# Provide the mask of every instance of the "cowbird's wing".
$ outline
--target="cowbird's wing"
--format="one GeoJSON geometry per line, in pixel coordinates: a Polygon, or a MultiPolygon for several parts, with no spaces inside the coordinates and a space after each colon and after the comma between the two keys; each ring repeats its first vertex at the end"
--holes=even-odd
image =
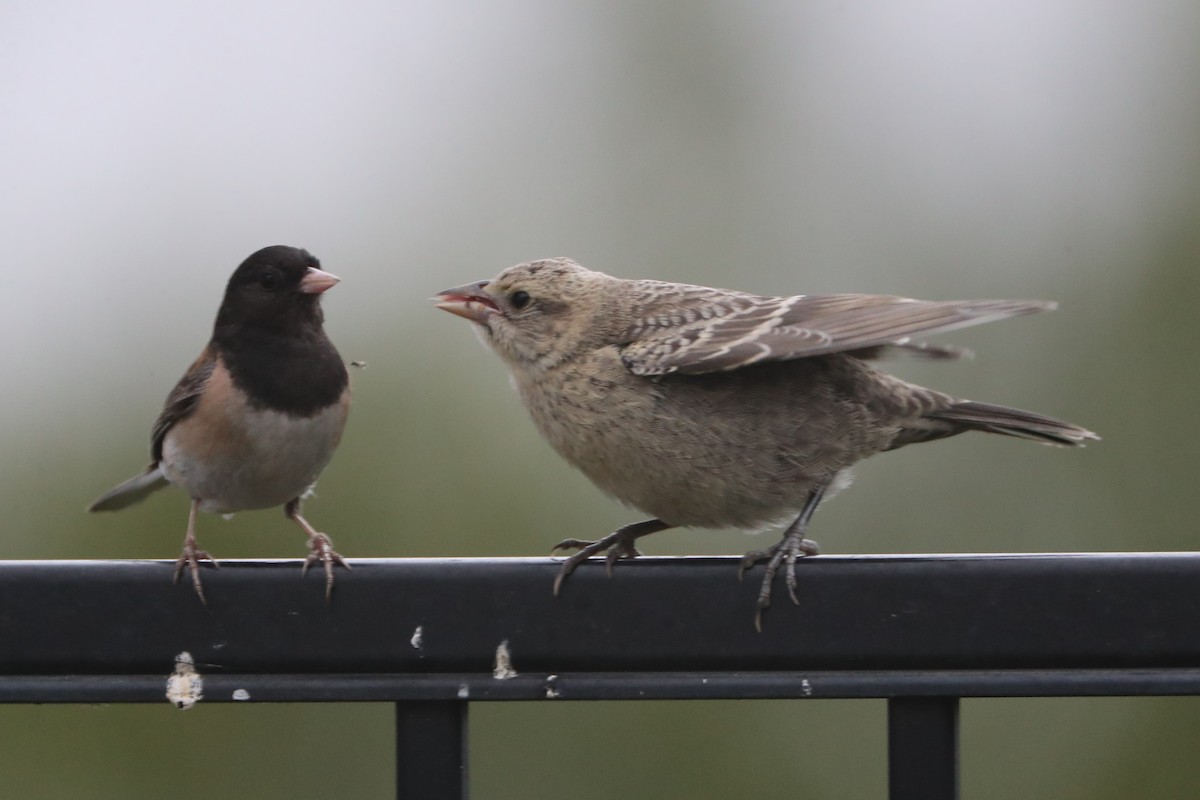
{"type": "Polygon", "coordinates": [[[664,297],[664,303],[650,306],[642,319],[631,326],[629,340],[622,349],[623,364],[637,375],[696,374],[726,371],[765,361],[775,361],[857,350],[862,357],[874,358],[897,348],[935,357],[954,357],[960,353],[953,348],[930,346],[909,341],[914,336],[932,334],[1054,308],[1052,302],[1015,300],[925,301],[882,295],[841,294],[782,297],[766,297],[688,287],[694,291],[682,291],[664,297]]]}

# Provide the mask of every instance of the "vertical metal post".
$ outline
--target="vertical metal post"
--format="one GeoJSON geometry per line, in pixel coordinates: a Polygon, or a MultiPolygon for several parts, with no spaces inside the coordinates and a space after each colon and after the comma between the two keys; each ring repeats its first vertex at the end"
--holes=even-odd
{"type": "Polygon", "coordinates": [[[888,700],[889,800],[959,800],[959,739],[958,735],[959,697],[895,697],[888,700]]]}
{"type": "Polygon", "coordinates": [[[464,800],[468,797],[467,742],[467,723],[468,703],[464,701],[405,701],[396,703],[396,739],[397,799],[402,800],[464,800]]]}

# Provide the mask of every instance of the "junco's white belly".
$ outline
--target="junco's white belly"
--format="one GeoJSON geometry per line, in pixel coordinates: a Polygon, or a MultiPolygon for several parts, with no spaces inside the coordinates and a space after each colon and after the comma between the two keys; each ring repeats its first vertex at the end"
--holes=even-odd
{"type": "Polygon", "coordinates": [[[342,433],[348,412],[348,403],[339,403],[311,417],[299,417],[273,411],[242,408],[235,414],[222,413],[225,409],[208,407],[203,402],[195,414],[174,425],[164,439],[160,466],[165,476],[200,501],[200,511],[226,513],[281,505],[307,492],[330,460],[342,433]]]}

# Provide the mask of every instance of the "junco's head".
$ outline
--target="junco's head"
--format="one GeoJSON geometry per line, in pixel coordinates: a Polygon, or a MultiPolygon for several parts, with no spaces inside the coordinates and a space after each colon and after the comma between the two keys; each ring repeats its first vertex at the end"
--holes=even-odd
{"type": "Polygon", "coordinates": [[[319,303],[321,294],[339,282],[339,278],[321,270],[319,260],[304,249],[278,245],[260,249],[248,257],[233,273],[228,283],[216,323],[218,328],[231,323],[267,329],[288,329],[299,324],[320,325],[324,318],[319,303]]]}

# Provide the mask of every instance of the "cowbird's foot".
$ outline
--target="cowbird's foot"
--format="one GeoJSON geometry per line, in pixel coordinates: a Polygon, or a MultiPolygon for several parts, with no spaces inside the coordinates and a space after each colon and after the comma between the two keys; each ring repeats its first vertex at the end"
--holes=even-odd
{"type": "Polygon", "coordinates": [[[776,545],[765,550],[758,550],[747,553],[740,562],[738,576],[740,581],[748,568],[762,561],[768,562],[759,593],[755,618],[755,629],[761,633],[763,614],[770,604],[773,579],[781,563],[786,563],[785,573],[789,596],[794,604],[800,605],[796,591],[795,563],[798,558],[819,554],[819,547],[815,541],[806,538],[805,534],[812,516],[822,499],[828,482],[812,487],[799,514],[786,530],[782,538],[776,545]]]}
{"type": "Polygon", "coordinates": [[[581,564],[594,555],[606,552],[605,562],[608,574],[611,578],[613,566],[619,559],[632,559],[642,555],[634,543],[639,538],[672,527],[656,518],[624,526],[611,534],[599,540],[593,541],[574,539],[566,539],[554,546],[553,551],[576,549],[580,551],[565,559],[554,582],[553,593],[557,597],[564,581],[581,564]]]}
{"type": "Polygon", "coordinates": [[[642,554],[633,544],[634,540],[618,531],[599,540],[591,541],[570,538],[556,544],[552,551],[577,549],[580,551],[565,559],[554,584],[553,591],[555,597],[559,594],[563,581],[574,571],[577,566],[595,555],[607,551],[605,561],[608,574],[611,578],[613,564],[621,558],[629,559],[638,558],[642,554]]]}
{"type": "Polygon", "coordinates": [[[756,630],[762,632],[762,615],[770,605],[773,580],[781,564],[785,564],[785,575],[789,596],[794,604],[799,605],[796,587],[795,563],[799,558],[819,554],[819,546],[815,541],[805,538],[803,532],[796,530],[789,530],[780,542],[768,549],[750,551],[744,555],[739,565],[738,576],[740,581],[747,569],[763,561],[767,562],[766,570],[759,593],[755,621],[756,630]]]}

